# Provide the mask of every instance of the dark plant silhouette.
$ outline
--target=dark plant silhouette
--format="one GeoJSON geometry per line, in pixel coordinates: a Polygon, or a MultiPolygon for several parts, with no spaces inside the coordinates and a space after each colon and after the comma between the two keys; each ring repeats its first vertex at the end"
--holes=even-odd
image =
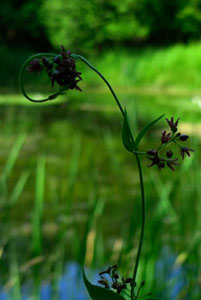
{"type": "Polygon", "coordinates": [[[135,137],[132,131],[126,109],[122,106],[110,84],[101,73],[86,60],[83,56],[66,51],[62,45],[60,54],[46,53],[41,53],[34,55],[27,59],[20,70],[19,81],[22,93],[29,100],[33,102],[41,102],[52,101],[69,89],[82,90],[77,84],[82,80],[81,73],[76,68],[76,61],[80,60],[101,77],[111,92],[119,108],[123,118],[122,141],[127,151],[134,155],[136,159],[139,174],[141,195],[142,212],[141,225],[141,229],[137,253],[133,269],[133,273],[131,277],[127,278],[120,277],[117,271],[117,265],[111,266],[99,273],[101,279],[97,282],[104,287],[102,287],[91,284],[86,277],[85,272],[83,272],[83,276],[85,284],[92,299],[96,300],[105,299],[112,299],[121,300],[125,297],[135,300],[139,298],[154,299],[159,298],[150,297],[150,293],[140,297],[141,290],[145,284],[144,280],[139,286],[136,282],[137,273],[140,259],[144,235],[146,214],[145,203],[145,196],[143,178],[140,156],[145,154],[150,162],[149,167],[155,166],[160,170],[164,169],[167,165],[173,172],[179,164],[179,159],[173,156],[173,149],[169,149],[174,145],[178,146],[183,160],[185,155],[189,156],[194,150],[180,143],[187,140],[188,136],[177,131],[177,129],[180,118],[175,121],[172,116],[170,120],[166,119],[168,125],[170,129],[168,133],[165,129],[161,134],[159,146],[155,149],[151,149],[144,151],[139,151],[139,145],[144,136],[151,128],[157,122],[163,118],[164,114],[145,126],[135,137]],[[34,72],[38,74],[43,70],[45,70],[52,86],[58,84],[58,92],[51,95],[44,99],[40,100],[33,99],[27,95],[23,82],[23,76],[28,72],[34,72]],[[165,155],[163,154],[165,150],[165,155]]]}

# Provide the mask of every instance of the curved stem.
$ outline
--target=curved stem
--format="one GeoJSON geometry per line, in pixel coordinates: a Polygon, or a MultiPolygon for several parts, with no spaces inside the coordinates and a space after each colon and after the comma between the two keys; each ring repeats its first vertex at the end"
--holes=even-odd
{"type": "Polygon", "coordinates": [[[46,102],[46,101],[55,99],[57,96],[61,94],[63,90],[61,90],[54,94],[49,96],[48,98],[43,99],[39,100],[35,100],[28,96],[24,88],[23,84],[22,80],[23,81],[22,76],[26,66],[29,62],[38,57],[47,56],[51,57],[55,57],[56,55],[57,54],[49,53],[40,53],[31,56],[24,62],[20,70],[19,77],[19,85],[23,95],[30,101],[35,103],[39,103],[46,102]]]}
{"type": "Polygon", "coordinates": [[[110,90],[120,110],[123,116],[124,116],[124,110],[113,89],[109,83],[101,73],[93,66],[89,63],[89,61],[82,56],[77,54],[71,54],[72,57],[76,59],[80,59],[82,61],[90,68],[98,74],[103,80],[106,84],[110,90]]]}
{"type": "Polygon", "coordinates": [[[137,299],[136,298],[134,292],[135,285],[137,273],[141,252],[143,242],[145,226],[145,221],[146,213],[145,200],[144,187],[142,170],[140,161],[139,157],[137,153],[134,153],[135,155],[138,167],[139,176],[140,180],[141,197],[142,209],[142,220],[140,237],[137,254],[136,261],[133,273],[133,284],[131,288],[131,300],[137,299]]]}
{"type": "MultiPolygon", "coordinates": [[[[141,154],[147,154],[144,152],[134,151],[133,153],[136,157],[139,175],[140,181],[141,196],[142,206],[142,221],[140,237],[137,254],[136,260],[133,273],[133,284],[131,288],[131,300],[133,300],[137,299],[137,296],[135,296],[134,289],[135,288],[134,284],[136,280],[137,272],[140,259],[141,252],[144,234],[145,224],[145,203],[144,188],[142,170],[139,157],[138,155],[141,154]]],[[[20,71],[19,78],[19,82],[21,90],[24,96],[29,100],[33,102],[43,102],[54,99],[66,89],[61,90],[55,94],[51,95],[47,98],[40,100],[35,100],[29,97],[25,91],[22,81],[22,76],[26,65],[32,60],[37,57],[46,56],[55,57],[56,55],[57,54],[47,53],[42,53],[31,56],[27,59],[22,66],[20,71]]],[[[125,112],[113,89],[109,83],[103,75],[82,56],[74,53],[70,56],[75,59],[79,59],[83,62],[91,69],[99,75],[108,87],[114,98],[118,106],[123,117],[125,117],[125,112]]],[[[134,139],[131,133],[131,137],[134,143],[134,139]]]]}
{"type": "MultiPolygon", "coordinates": [[[[142,208],[142,221],[140,237],[137,254],[136,261],[134,268],[133,275],[133,282],[134,284],[136,280],[136,277],[139,263],[141,254],[141,252],[143,241],[145,226],[145,214],[146,216],[145,209],[145,201],[144,188],[142,170],[140,160],[138,155],[141,154],[145,154],[144,152],[140,152],[136,151],[137,152],[133,152],[133,153],[136,157],[139,175],[140,181],[141,196],[142,208]]],[[[106,84],[110,90],[121,112],[124,118],[125,114],[124,110],[122,107],[114,91],[109,83],[99,71],[88,62],[85,58],[80,55],[75,54],[71,54],[72,57],[76,59],[80,59],[82,61],[90,68],[98,74],[103,80],[106,84]]],[[[133,284],[131,288],[131,300],[135,300],[136,298],[134,291],[135,286],[133,284]]],[[[134,139],[132,135],[131,133],[131,137],[134,142],[134,139]]]]}

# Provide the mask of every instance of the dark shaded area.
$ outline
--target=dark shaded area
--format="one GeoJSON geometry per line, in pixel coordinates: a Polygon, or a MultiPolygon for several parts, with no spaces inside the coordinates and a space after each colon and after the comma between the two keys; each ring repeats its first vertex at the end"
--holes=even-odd
{"type": "Polygon", "coordinates": [[[85,3],[81,0],[68,1],[64,2],[60,0],[45,1],[41,0],[34,1],[30,0],[24,1],[10,0],[2,2],[0,13],[0,48],[1,64],[0,85],[13,88],[18,86],[17,78],[20,67],[25,58],[34,53],[58,50],[62,43],[66,49],[75,49],[79,54],[96,55],[101,54],[112,49],[121,49],[132,50],[137,48],[140,50],[148,46],[157,47],[179,43],[186,43],[200,40],[201,16],[201,0],[193,1],[180,0],[176,1],[144,0],[137,1],[133,0],[126,0],[121,3],[114,1],[102,1],[92,0],[85,3]]]}
{"type": "Polygon", "coordinates": [[[133,1],[127,0],[122,3],[114,1],[96,1],[94,0],[84,3],[80,0],[76,0],[70,3],[65,3],[52,1],[47,4],[42,0],[32,1],[34,0],[22,1],[11,0],[6,2],[2,2],[0,14],[1,21],[0,28],[0,41],[10,46],[21,46],[29,44],[32,49],[47,49],[51,46],[55,46],[55,40],[54,35],[61,36],[60,29],[64,30],[64,37],[66,34],[66,42],[70,41],[73,47],[80,47],[81,43],[83,50],[93,46],[97,50],[102,50],[106,46],[113,44],[118,46],[143,45],[147,43],[155,45],[168,44],[175,42],[186,42],[200,39],[201,17],[201,0],[191,1],[182,0],[174,1],[147,0],[133,1]],[[77,31],[70,31],[73,27],[77,31]]]}

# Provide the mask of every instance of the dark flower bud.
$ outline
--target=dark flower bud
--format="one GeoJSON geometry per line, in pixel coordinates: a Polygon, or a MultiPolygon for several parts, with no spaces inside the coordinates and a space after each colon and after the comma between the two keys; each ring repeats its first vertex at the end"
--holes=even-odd
{"type": "Polygon", "coordinates": [[[157,154],[157,150],[153,149],[151,149],[147,151],[147,154],[151,156],[155,156],[157,154]]]}
{"type": "Polygon", "coordinates": [[[128,278],[124,281],[127,283],[131,283],[132,282],[132,278],[128,278]]]}
{"type": "Polygon", "coordinates": [[[160,134],[162,135],[161,139],[161,143],[164,144],[168,142],[170,139],[171,135],[170,131],[169,133],[166,133],[166,131],[164,131],[160,134]]]}
{"type": "Polygon", "coordinates": [[[53,64],[45,57],[42,57],[42,62],[44,66],[45,66],[48,71],[52,69],[53,68],[53,64]]]}
{"type": "Polygon", "coordinates": [[[107,269],[99,273],[99,275],[108,274],[110,274],[112,268],[110,265],[107,269]]]}
{"type": "Polygon", "coordinates": [[[190,151],[194,152],[194,150],[190,148],[186,147],[182,147],[181,150],[181,154],[183,160],[184,158],[184,154],[186,153],[190,158],[190,151]]]}
{"type": "Polygon", "coordinates": [[[149,167],[153,167],[151,166],[157,165],[159,169],[160,170],[165,167],[164,161],[166,161],[162,158],[158,157],[158,153],[156,152],[157,153],[153,156],[152,154],[153,157],[148,156],[148,159],[151,160],[152,163],[149,165],[147,166],[149,167]]]}
{"type": "Polygon", "coordinates": [[[113,276],[114,279],[118,279],[119,277],[119,276],[116,272],[113,276]]]}
{"type": "Polygon", "coordinates": [[[33,59],[33,60],[29,62],[29,67],[26,68],[27,71],[32,72],[40,72],[42,69],[42,67],[39,59],[33,59]]]}
{"type": "Polygon", "coordinates": [[[189,138],[187,137],[189,136],[182,134],[179,139],[182,141],[185,141],[189,138]]]}
{"type": "Polygon", "coordinates": [[[174,166],[180,165],[176,162],[178,162],[178,159],[176,158],[174,159],[173,159],[169,161],[167,161],[167,165],[172,171],[176,171],[175,170],[174,166]]]}
{"type": "Polygon", "coordinates": [[[53,88],[55,80],[60,86],[62,83],[62,73],[60,71],[56,70],[51,74],[51,78],[52,86],[53,88]]]}
{"type": "Polygon", "coordinates": [[[98,280],[98,283],[102,285],[104,285],[105,288],[109,288],[109,283],[107,279],[103,278],[100,280],[98,280]]]}
{"type": "Polygon", "coordinates": [[[169,149],[166,153],[166,155],[169,159],[170,158],[173,156],[173,152],[170,150],[169,149]]]}
{"type": "Polygon", "coordinates": [[[179,117],[174,123],[174,118],[172,117],[169,121],[166,117],[166,120],[172,132],[175,133],[177,130],[178,123],[180,119],[179,117]]]}
{"type": "Polygon", "coordinates": [[[176,136],[177,138],[180,137],[181,133],[177,133],[176,136]]]}
{"type": "Polygon", "coordinates": [[[59,64],[61,61],[61,57],[62,56],[59,55],[55,56],[54,61],[54,63],[59,64]]]}
{"type": "Polygon", "coordinates": [[[160,162],[159,165],[159,169],[166,167],[165,166],[164,162],[160,162]]]}
{"type": "Polygon", "coordinates": [[[116,270],[118,267],[116,263],[115,265],[111,266],[112,269],[116,270]]]}

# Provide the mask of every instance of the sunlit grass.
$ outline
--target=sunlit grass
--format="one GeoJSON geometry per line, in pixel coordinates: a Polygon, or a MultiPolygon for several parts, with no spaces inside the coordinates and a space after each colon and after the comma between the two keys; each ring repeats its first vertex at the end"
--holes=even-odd
{"type": "MultiPolygon", "coordinates": [[[[137,90],[142,93],[144,92],[149,93],[164,93],[177,94],[195,93],[195,90],[201,92],[201,59],[200,61],[201,43],[185,45],[176,45],[164,48],[159,48],[133,49],[133,51],[119,50],[103,53],[100,57],[89,59],[93,64],[98,67],[101,72],[105,74],[106,78],[110,78],[112,85],[119,87],[127,87],[131,90],[137,90]]],[[[93,85],[100,85],[100,81],[94,78],[90,72],[87,72],[84,77],[93,85]]]]}

